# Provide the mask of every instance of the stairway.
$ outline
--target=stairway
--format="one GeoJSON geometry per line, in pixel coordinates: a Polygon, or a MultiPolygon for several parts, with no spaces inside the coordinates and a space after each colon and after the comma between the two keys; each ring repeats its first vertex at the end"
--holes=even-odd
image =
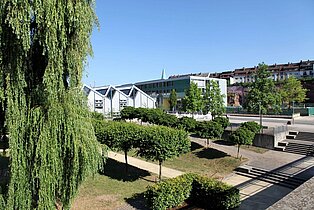
{"type": "Polygon", "coordinates": [[[306,181],[306,179],[299,178],[285,173],[273,171],[266,171],[268,170],[253,167],[245,166],[241,166],[236,169],[236,174],[263,181],[269,183],[278,185],[292,189],[295,189],[306,181]]]}
{"type": "Polygon", "coordinates": [[[314,133],[305,132],[289,131],[289,135],[286,136],[286,140],[279,142],[277,147],[275,147],[275,150],[302,155],[314,156],[314,133]]]}

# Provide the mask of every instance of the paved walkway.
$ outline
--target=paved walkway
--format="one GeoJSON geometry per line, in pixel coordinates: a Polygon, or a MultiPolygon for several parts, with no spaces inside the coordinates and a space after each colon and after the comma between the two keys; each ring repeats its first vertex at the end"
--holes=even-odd
{"type": "MultiPolygon", "coordinates": [[[[292,191],[291,189],[277,185],[271,184],[267,182],[253,179],[233,173],[224,179],[223,182],[236,186],[240,189],[240,192],[242,203],[238,210],[249,210],[253,208],[256,210],[260,210],[265,209],[292,191]]],[[[270,150],[262,154],[247,150],[241,148],[240,154],[249,160],[244,164],[268,170],[273,170],[285,166],[284,172],[292,175],[301,173],[310,167],[314,166],[314,159],[308,159],[297,164],[293,164],[305,156],[270,150]]],[[[132,157],[128,157],[129,164],[144,170],[157,174],[159,173],[159,167],[157,164],[151,163],[132,157]]],[[[236,156],[237,152],[237,147],[224,145],[211,142],[210,147],[224,152],[232,156],[236,156]]],[[[183,172],[165,167],[162,167],[162,173],[164,177],[171,178],[183,174],[183,172]]],[[[108,157],[116,160],[120,162],[124,162],[124,155],[110,151],[108,157]]],[[[192,141],[201,145],[205,146],[205,139],[190,137],[192,141]]],[[[128,205],[127,205],[118,209],[135,209],[128,205]]]]}
{"type": "MultiPolygon", "coordinates": [[[[159,165],[141,160],[140,159],[128,156],[128,161],[129,165],[135,166],[135,167],[148,171],[152,173],[159,174],[159,165]]],[[[162,166],[162,176],[164,177],[171,178],[184,174],[183,172],[169,168],[162,166]]],[[[114,152],[110,151],[108,154],[108,157],[117,161],[125,163],[125,159],[124,155],[114,152]]]]}

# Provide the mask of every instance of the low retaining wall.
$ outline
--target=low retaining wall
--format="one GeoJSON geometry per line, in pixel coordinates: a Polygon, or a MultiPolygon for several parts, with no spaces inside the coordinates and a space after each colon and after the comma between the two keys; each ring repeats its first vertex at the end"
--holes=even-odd
{"type": "MultiPolygon", "coordinates": [[[[269,149],[273,149],[279,144],[277,143],[285,139],[286,139],[286,135],[288,134],[288,130],[287,126],[278,126],[278,127],[266,129],[264,129],[264,133],[262,134],[256,134],[255,137],[253,141],[253,145],[256,146],[265,148],[269,149]]],[[[230,135],[231,135],[232,131],[231,129],[226,129],[228,130],[225,130],[222,137],[228,140],[230,135]]],[[[235,129],[237,128],[233,128],[233,131],[237,130],[235,129]]]]}

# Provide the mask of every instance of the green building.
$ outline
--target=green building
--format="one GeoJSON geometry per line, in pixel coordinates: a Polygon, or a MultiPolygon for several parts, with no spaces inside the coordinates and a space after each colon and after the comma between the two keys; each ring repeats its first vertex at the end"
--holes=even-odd
{"type": "Polygon", "coordinates": [[[171,76],[167,79],[165,79],[165,73],[163,69],[162,79],[146,81],[142,82],[135,83],[136,86],[146,93],[152,97],[156,99],[157,107],[160,107],[168,111],[170,107],[169,102],[169,98],[171,90],[173,89],[176,91],[178,99],[178,106],[180,106],[180,101],[185,95],[185,90],[187,90],[192,82],[196,83],[201,90],[202,88],[202,92],[205,92],[206,85],[208,81],[213,80],[217,81],[221,89],[221,93],[225,95],[225,104],[227,107],[227,81],[224,79],[210,78],[210,73],[185,74],[187,75],[175,75],[171,76]]]}

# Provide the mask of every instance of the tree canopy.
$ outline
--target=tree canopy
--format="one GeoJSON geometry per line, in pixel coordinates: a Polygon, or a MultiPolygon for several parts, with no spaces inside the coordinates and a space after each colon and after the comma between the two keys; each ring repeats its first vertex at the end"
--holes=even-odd
{"type": "Polygon", "coordinates": [[[224,99],[223,101],[224,96],[221,92],[218,82],[214,80],[209,80],[207,84],[206,85],[206,90],[203,99],[204,107],[203,111],[206,115],[209,111],[214,119],[215,116],[221,116],[226,110],[225,111],[224,99]]]}
{"type": "Polygon", "coordinates": [[[280,90],[281,95],[282,97],[282,101],[286,103],[290,106],[293,101],[301,103],[301,102],[305,101],[307,89],[303,88],[303,87],[300,81],[294,77],[289,77],[289,78],[285,80],[280,90]]]}
{"type": "Polygon", "coordinates": [[[172,89],[170,93],[169,100],[170,105],[170,109],[171,111],[175,111],[174,109],[176,108],[177,102],[177,94],[175,90],[176,89],[172,89]]]}
{"type": "Polygon", "coordinates": [[[197,84],[192,82],[190,85],[189,89],[187,89],[185,95],[183,99],[183,109],[188,112],[193,113],[197,112],[202,110],[203,108],[202,94],[201,89],[198,88],[197,84]]]}
{"type": "Polygon", "coordinates": [[[55,209],[57,205],[62,205],[64,209],[69,209],[71,200],[76,193],[80,182],[86,177],[97,172],[100,161],[99,145],[96,140],[87,107],[87,102],[82,92],[81,78],[87,55],[91,54],[90,36],[96,20],[94,9],[94,1],[76,0],[61,1],[53,0],[38,1],[40,0],[24,1],[2,0],[0,6],[0,115],[9,133],[10,161],[10,180],[4,209],[55,209]]]}
{"type": "Polygon", "coordinates": [[[259,64],[258,69],[255,76],[255,82],[252,83],[249,89],[248,95],[247,95],[245,103],[245,107],[247,108],[249,112],[258,113],[260,109],[262,114],[266,114],[270,112],[270,111],[279,112],[281,111],[281,97],[278,90],[276,88],[274,82],[270,77],[270,73],[266,70],[268,70],[268,66],[266,64],[262,63],[263,64],[259,64]]]}

